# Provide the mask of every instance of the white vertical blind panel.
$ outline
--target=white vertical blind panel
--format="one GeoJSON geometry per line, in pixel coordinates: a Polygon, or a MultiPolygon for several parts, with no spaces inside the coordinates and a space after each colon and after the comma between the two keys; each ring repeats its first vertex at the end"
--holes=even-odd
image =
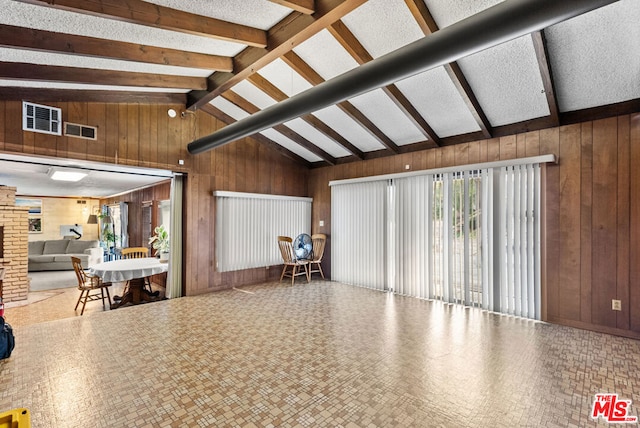
{"type": "Polygon", "coordinates": [[[519,165],[500,169],[500,180],[503,188],[499,202],[502,219],[498,224],[501,242],[498,254],[501,264],[500,287],[501,299],[499,312],[535,319],[540,319],[540,266],[539,211],[540,191],[539,164],[519,165]]]}
{"type": "Polygon", "coordinates": [[[444,259],[444,232],[446,227],[444,224],[445,200],[446,202],[443,175],[435,175],[433,186],[433,216],[432,227],[433,245],[431,258],[433,270],[430,276],[431,287],[430,290],[430,297],[436,299],[444,299],[444,286],[445,282],[444,275],[444,268],[445,264],[444,259]]]}
{"type": "Polygon", "coordinates": [[[442,259],[443,269],[443,300],[447,302],[452,302],[453,292],[452,276],[453,272],[453,253],[453,244],[452,207],[452,188],[453,186],[452,173],[445,173],[443,176],[443,191],[444,195],[443,206],[443,221],[442,225],[443,235],[442,259]]]}
{"type": "Polygon", "coordinates": [[[332,256],[333,280],[379,289],[389,289],[398,294],[481,307],[488,310],[535,319],[540,319],[540,232],[539,221],[540,199],[540,164],[528,164],[468,171],[406,176],[377,181],[359,181],[332,185],[333,252],[332,256]]]}
{"type": "Polygon", "coordinates": [[[431,199],[433,183],[433,178],[429,175],[394,180],[395,197],[395,231],[394,262],[395,266],[394,291],[398,294],[422,298],[429,298],[429,282],[431,250],[432,244],[429,224],[431,220],[431,199]]]}
{"type": "Polygon", "coordinates": [[[387,182],[382,181],[331,186],[332,200],[332,279],[346,283],[381,290],[385,290],[386,274],[386,214],[387,182]]]}
{"type": "Polygon", "coordinates": [[[302,233],[310,233],[311,227],[311,203],[307,200],[285,199],[271,199],[260,197],[253,198],[245,196],[240,197],[226,196],[217,196],[216,247],[217,268],[219,272],[231,271],[282,264],[282,260],[277,243],[277,235],[289,236],[293,238],[302,233]]]}
{"type": "Polygon", "coordinates": [[[532,203],[534,220],[533,223],[533,248],[532,250],[533,270],[532,274],[534,290],[529,293],[534,300],[530,301],[530,314],[533,314],[532,318],[539,320],[541,319],[541,250],[540,227],[540,215],[541,205],[540,200],[541,196],[540,169],[540,164],[534,164],[532,169],[534,190],[533,191],[534,195],[532,203]]]}
{"type": "Polygon", "coordinates": [[[494,265],[493,254],[494,242],[493,238],[494,220],[493,213],[494,185],[493,181],[494,171],[492,169],[482,171],[482,176],[481,215],[480,219],[481,229],[480,235],[482,244],[480,245],[483,250],[481,263],[482,267],[482,308],[493,311],[494,305],[494,265]]]}

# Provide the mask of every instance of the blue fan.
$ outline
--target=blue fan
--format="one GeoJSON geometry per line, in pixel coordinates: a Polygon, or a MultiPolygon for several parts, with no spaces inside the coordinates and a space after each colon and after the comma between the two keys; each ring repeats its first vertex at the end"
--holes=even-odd
{"type": "Polygon", "coordinates": [[[293,247],[295,255],[298,260],[309,259],[311,256],[313,248],[312,238],[307,234],[302,233],[296,237],[293,243],[293,247]]]}

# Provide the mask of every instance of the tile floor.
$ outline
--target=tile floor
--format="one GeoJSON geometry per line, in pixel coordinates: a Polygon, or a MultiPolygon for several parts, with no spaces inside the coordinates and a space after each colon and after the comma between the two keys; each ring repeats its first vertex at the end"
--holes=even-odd
{"type": "Polygon", "coordinates": [[[7,311],[7,320],[14,323],[17,345],[11,359],[0,361],[0,411],[20,407],[30,408],[32,427],[515,427],[607,425],[601,418],[595,423],[589,417],[595,392],[613,392],[632,402],[631,414],[637,416],[640,405],[640,341],[487,313],[482,311],[392,295],[331,282],[290,285],[271,283],[203,295],[105,311],[94,301],[84,316],[33,323],[16,316],[18,307],[7,311]]]}

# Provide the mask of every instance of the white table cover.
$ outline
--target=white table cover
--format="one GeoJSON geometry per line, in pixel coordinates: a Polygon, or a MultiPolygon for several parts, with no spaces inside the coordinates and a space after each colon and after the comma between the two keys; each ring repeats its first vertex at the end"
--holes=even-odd
{"type": "Polygon", "coordinates": [[[93,275],[101,277],[104,282],[122,282],[137,278],[141,278],[165,272],[168,270],[168,263],[160,263],[159,259],[155,258],[135,258],[133,259],[123,259],[101,263],[90,267],[89,272],[93,275]]]}

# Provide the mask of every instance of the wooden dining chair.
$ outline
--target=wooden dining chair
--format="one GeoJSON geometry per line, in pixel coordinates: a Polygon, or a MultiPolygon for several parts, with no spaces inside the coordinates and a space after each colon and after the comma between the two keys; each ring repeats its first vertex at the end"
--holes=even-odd
{"type": "Polygon", "coordinates": [[[75,257],[71,257],[72,263],[78,282],[78,288],[81,292],[78,300],[74,309],[76,311],[81,301],[83,304],[80,316],[83,315],[87,301],[102,300],[103,309],[106,309],[105,304],[105,297],[109,303],[109,307],[111,308],[111,302],[109,292],[110,283],[104,283],[100,277],[88,274],[82,267],[80,258],[75,257]]]}
{"type": "Polygon", "coordinates": [[[309,260],[297,260],[295,257],[292,242],[292,238],[283,236],[278,236],[278,244],[283,260],[284,265],[280,279],[280,283],[284,277],[291,277],[291,283],[294,284],[295,277],[301,275],[305,275],[308,283],[310,281],[309,272],[309,260]],[[302,267],[305,271],[298,271],[302,267]],[[291,268],[289,273],[287,270],[291,268]]]}
{"type": "Polygon", "coordinates": [[[144,247],[130,247],[121,249],[121,255],[123,259],[144,258],[148,257],[149,252],[148,248],[144,247]]]}
{"type": "MultiPolygon", "coordinates": [[[[145,247],[129,247],[121,249],[121,255],[122,259],[127,259],[144,258],[148,257],[149,249],[145,247]]],[[[145,278],[144,286],[150,293],[154,293],[153,292],[149,278],[145,278]]],[[[128,285],[128,283],[125,287],[125,291],[128,285]]]]}
{"type": "Polygon", "coordinates": [[[312,273],[319,272],[323,279],[325,279],[322,269],[321,264],[326,243],[326,234],[314,234],[310,237],[312,238],[313,249],[312,258],[309,262],[309,277],[312,273]],[[317,265],[317,269],[313,269],[313,265],[317,265]]]}

